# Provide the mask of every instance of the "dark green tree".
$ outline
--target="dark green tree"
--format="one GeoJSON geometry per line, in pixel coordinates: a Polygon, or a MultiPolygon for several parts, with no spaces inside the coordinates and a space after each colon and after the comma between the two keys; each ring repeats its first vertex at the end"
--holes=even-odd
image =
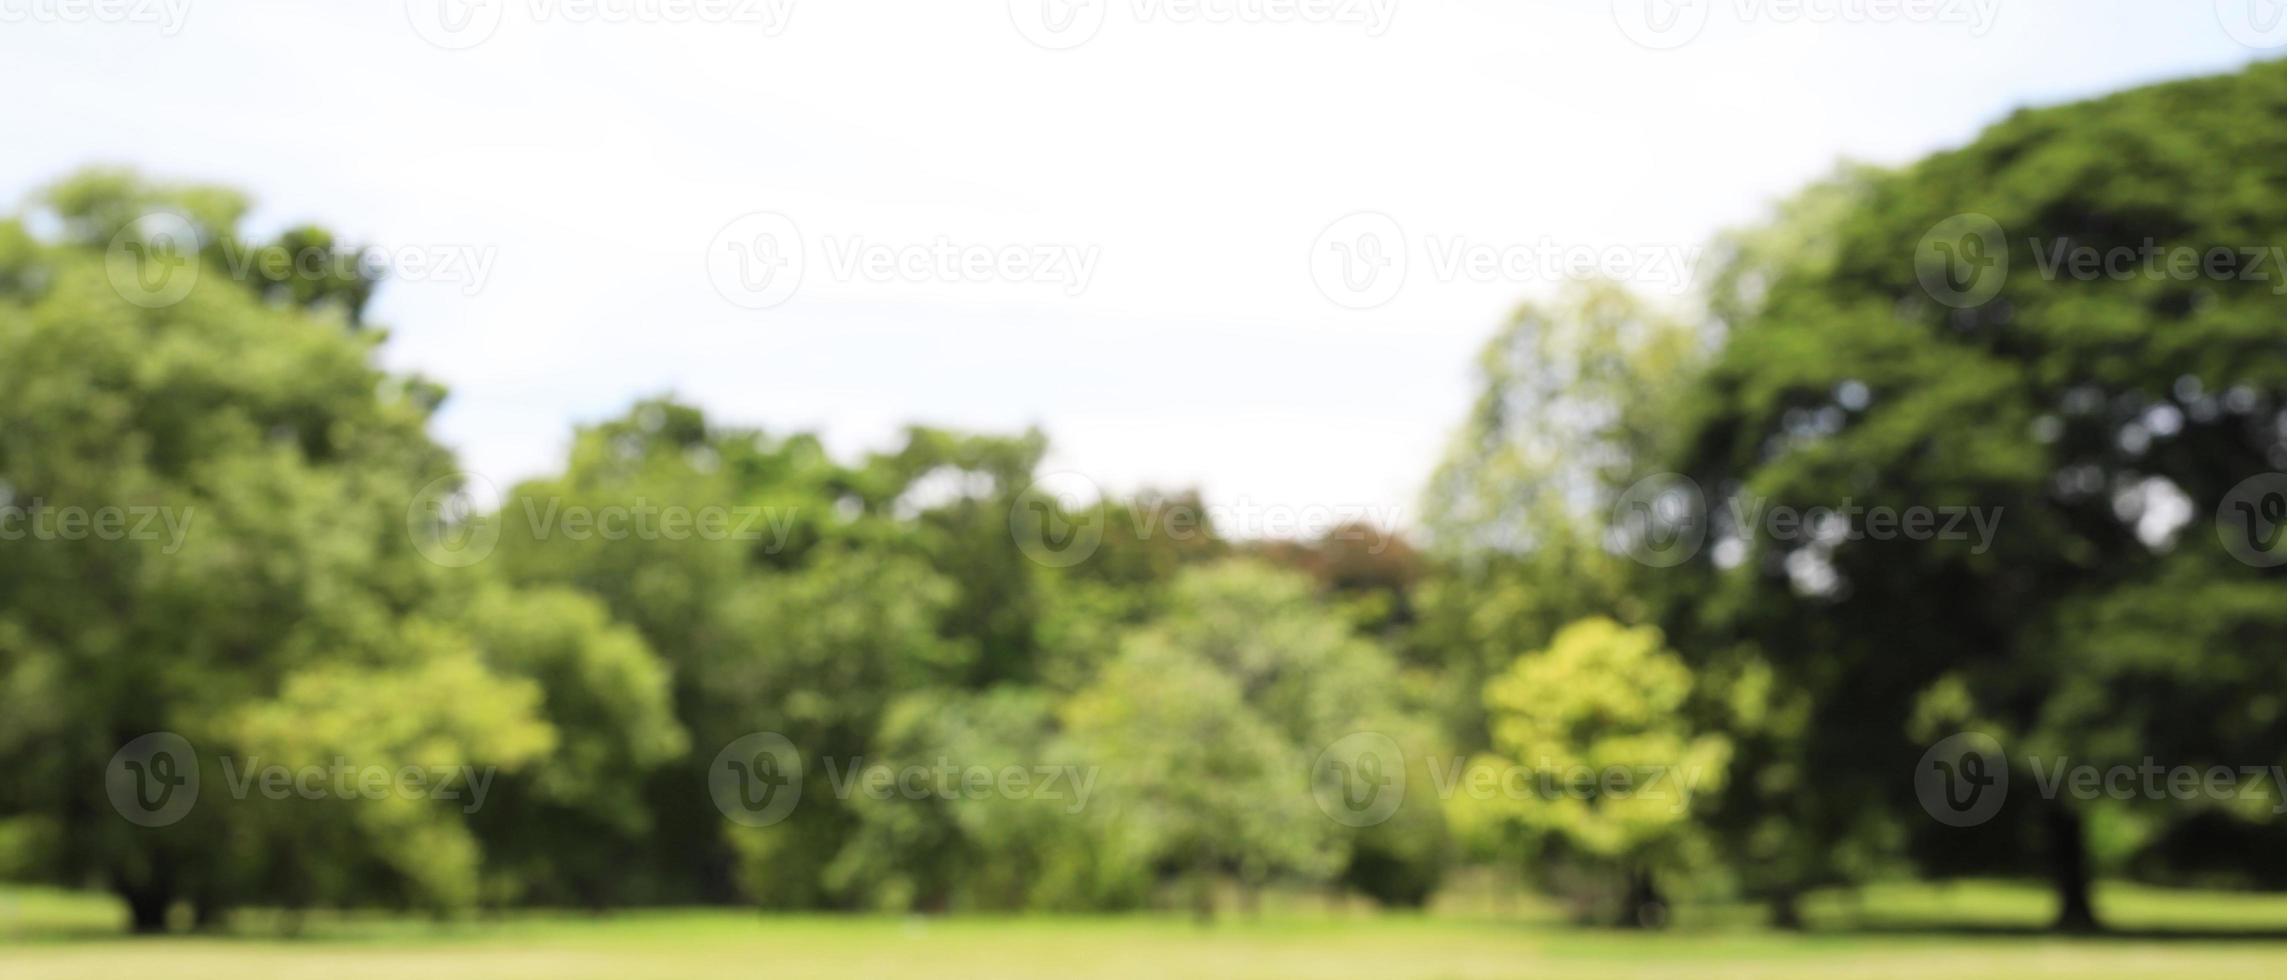
{"type": "MultiPolygon", "coordinates": [[[[1678,645],[1710,651],[1745,646],[1774,665],[1782,697],[1797,697],[1808,715],[1788,746],[1741,744],[1741,787],[1772,777],[1800,790],[1787,812],[1794,850],[1841,846],[1888,813],[1911,833],[1912,853],[1930,871],[2005,869],[2013,854],[2041,854],[2058,896],[2060,929],[2094,928],[2086,806],[2022,793],[1995,823],[1966,832],[1919,819],[1910,773],[1938,721],[1986,725],[2009,746],[2100,760],[2127,746],[2187,745],[2218,716],[2159,710],[2196,692],[2223,693],[2201,678],[2204,656],[2150,657],[2119,675],[2079,626],[2165,580],[2190,621],[2226,616],[2243,587],[2277,588],[2276,574],[2223,564],[2208,582],[2176,568],[2217,543],[2208,522],[2240,481],[2287,464],[2280,409],[2287,392],[2287,310],[2271,277],[2248,276],[2247,253],[2287,237],[2287,212],[2275,190],[2287,175],[2287,133],[2261,123],[2287,108],[2287,65],[2272,63],[2229,76],[2155,86],[2072,106],[2019,112],[1966,145],[1893,173],[1861,173],[1810,199],[1742,256],[1718,303],[1729,331],[1722,353],[1693,398],[1679,468],[1704,490],[1711,535],[1669,629],[1678,645]],[[1778,537],[1730,519],[1757,509],[1972,507],[2000,519],[1996,535],[1874,536],[1849,523],[1778,537]],[[2068,263],[2080,251],[2197,255],[2191,274],[2137,262],[2088,275],[2068,263]],[[2091,677],[2111,677],[2103,711],[2089,711],[2091,677]],[[2238,256],[2224,274],[2206,266],[2220,249],[2238,256]]],[[[2265,656],[2236,636],[2216,657],[2265,656]]]]}

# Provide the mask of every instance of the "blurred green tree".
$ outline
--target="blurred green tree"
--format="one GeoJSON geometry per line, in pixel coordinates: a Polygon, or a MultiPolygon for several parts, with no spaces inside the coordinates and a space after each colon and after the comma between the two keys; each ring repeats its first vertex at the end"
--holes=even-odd
{"type": "MultiPolygon", "coordinates": [[[[2287,64],[2264,63],[2235,75],[2152,86],[2081,104],[2016,113],[1962,149],[1938,154],[1896,173],[1855,173],[1835,192],[1807,199],[1727,282],[1728,341],[1687,412],[1689,438],[1676,466],[1704,487],[1716,544],[1699,558],[1716,583],[1674,624],[1679,643],[1752,644],[1811,706],[1794,759],[1804,841],[1842,840],[1872,812],[1898,813],[1924,868],[1952,872],[1971,854],[1991,873],[2021,854],[2043,854],[2058,896],[2060,929],[2094,928],[2086,807],[2073,798],[2024,799],[1987,826],[1964,831],[1917,819],[1909,772],[1935,724],[1976,722],[2014,748],[2093,758],[2134,745],[2175,745],[2216,717],[2162,710],[2192,695],[2215,698],[2203,655],[2148,656],[2123,675],[2085,644],[2085,625],[2158,582],[2199,583],[2171,554],[2214,545],[2199,526],[2244,479],[2287,464],[2287,323],[2275,281],[2246,258],[2287,236],[2287,212],[2275,194],[2286,136],[2259,124],[2287,103],[2287,64]],[[1724,519],[1752,508],[1844,506],[1973,508],[2002,520],[1994,537],[1810,533],[1778,538],[1724,519]],[[2092,269],[2069,262],[2079,251],[2140,258],[2092,269]],[[2107,678],[2105,710],[2090,712],[2092,679],[2107,678]],[[2145,263],[2153,253],[2195,256],[2190,265],[2145,263]],[[2211,265],[2219,249],[2234,258],[2224,272],[2211,265]]],[[[2217,578],[2179,596],[2186,621],[2243,618],[2229,575],[2275,589],[2276,574],[2214,562],[2217,578]]],[[[2244,687],[2235,706],[2208,700],[2209,709],[2255,710],[2270,692],[2244,687]]]]}
{"type": "MultiPolygon", "coordinates": [[[[414,512],[422,489],[453,465],[424,432],[437,389],[373,366],[380,333],[348,330],[356,307],[237,278],[226,259],[245,200],[227,190],[156,185],[124,172],[96,171],[60,183],[43,198],[66,232],[51,246],[15,232],[0,236],[10,271],[0,295],[0,500],[15,513],[150,514],[159,521],[0,539],[0,760],[15,777],[0,784],[0,812],[44,842],[40,871],[66,883],[100,882],[125,898],[137,930],[163,929],[172,904],[187,900],[202,924],[249,898],[291,907],[319,902],[390,901],[454,909],[478,900],[483,854],[459,804],[413,794],[370,800],[272,798],[244,780],[257,766],[460,767],[539,774],[543,784],[591,769],[554,753],[595,745],[593,738],[561,739],[541,702],[567,705],[578,681],[554,668],[612,633],[573,642],[561,655],[493,620],[472,627],[458,610],[481,580],[423,559],[414,512]],[[188,740],[206,793],[174,821],[146,827],[113,810],[107,761],[131,739],[166,731],[188,740]]],[[[649,651],[622,646],[604,654],[640,670],[649,651]]],[[[641,701],[641,684],[589,693],[641,701]]]]}
{"type": "Polygon", "coordinates": [[[1202,916],[1214,877],[1233,874],[1249,893],[1280,874],[1306,881],[1344,878],[1386,901],[1418,905],[1433,888],[1448,858],[1442,813],[1434,806],[1400,807],[1388,822],[1356,829],[1315,810],[1309,771],[1319,753],[1357,731],[1384,734],[1400,747],[1415,775],[1425,777],[1442,741],[1403,702],[1395,662],[1383,648],[1323,612],[1310,579],[1255,562],[1235,561],[1185,571],[1175,579],[1166,613],[1121,638],[1119,653],[1092,685],[1067,702],[1061,713],[1086,758],[1104,767],[1104,805],[1097,814],[1112,835],[1099,847],[1146,854],[1156,871],[1189,879],[1202,916]]]}
{"type": "Polygon", "coordinates": [[[1524,827],[1545,861],[1576,860],[1623,875],[1625,883],[1615,914],[1623,927],[1653,927],[1665,922],[1666,910],[1656,873],[1705,865],[1710,856],[1695,813],[1721,791],[1731,750],[1726,736],[1694,726],[1686,709],[1693,696],[1694,676],[1654,627],[1628,628],[1602,617],[1578,621],[1560,630],[1547,649],[1526,655],[1486,686],[1485,697],[1491,717],[1491,751],[1471,761],[1471,770],[1486,772],[1502,792],[1456,795],[1456,807],[1474,830],[1489,821],[1515,821],[1524,827]]]}
{"type": "Polygon", "coordinates": [[[1465,748],[1486,745],[1485,682],[1524,652],[1543,647],[1563,624],[1594,614],[1635,621],[1651,613],[1636,589],[1641,570],[1611,546],[1608,518],[1619,496],[1658,460],[1674,437],[1673,412],[1704,355],[1700,333],[1689,321],[1610,282],[1577,283],[1552,300],[1524,305],[1478,355],[1479,394],[1425,491],[1423,522],[1438,570],[1422,587],[1420,624],[1408,646],[1416,660],[1443,669],[1452,739],[1465,748]]]}

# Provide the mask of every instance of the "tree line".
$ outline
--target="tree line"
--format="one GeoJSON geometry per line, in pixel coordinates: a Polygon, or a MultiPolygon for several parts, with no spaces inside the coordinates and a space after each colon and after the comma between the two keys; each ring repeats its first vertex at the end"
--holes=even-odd
{"type": "Polygon", "coordinates": [[[0,539],[0,875],[112,890],[141,930],[220,923],[232,909],[604,907],[704,902],[793,910],[1214,910],[1220,893],[1308,886],[1418,907],[1462,864],[1518,868],[1590,919],[1657,926],[1679,896],[1746,895],[1792,926],[1805,892],[1893,876],[2042,875],[2057,892],[2060,928],[2096,929],[2095,877],[2273,888],[2287,877],[2277,789],[2207,799],[2016,791],[1974,820],[1950,819],[1929,798],[2049,758],[2103,765],[2250,766],[2281,762],[2287,597],[2271,556],[2287,507],[2287,389],[2287,304],[2245,262],[2214,274],[2071,277],[2038,257],[2073,249],[2254,249],[2287,237],[2287,68],[2266,66],[2010,116],[1967,145],[1900,168],[1844,167],[1718,243],[1699,303],[1681,310],[1596,282],[1521,307],[1481,353],[1477,390],[1407,532],[1355,523],[1294,541],[1232,537],[1187,490],[1080,498],[1046,492],[1045,436],[910,429],[896,448],[838,460],[811,434],[735,426],[668,395],[578,429],[560,469],[485,499],[428,431],[446,388],[377,366],[388,331],[365,314],[385,269],[292,258],[346,247],[314,225],[248,242],[240,193],[98,169],[60,180],[0,227],[0,505],[44,530],[0,539]],[[163,511],[182,532],[163,544],[99,515],[163,511]],[[1957,732],[1980,736],[1978,753],[1932,757],[1957,732]]]}

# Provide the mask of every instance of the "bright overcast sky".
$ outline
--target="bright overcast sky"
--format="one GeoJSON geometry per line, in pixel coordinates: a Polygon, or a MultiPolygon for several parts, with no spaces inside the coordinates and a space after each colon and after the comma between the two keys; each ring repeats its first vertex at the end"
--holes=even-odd
{"type": "Polygon", "coordinates": [[[432,271],[384,286],[372,314],[393,331],[386,360],[452,385],[438,434],[498,484],[559,467],[571,427],[669,390],[730,421],[823,432],[839,453],[887,447],[907,421],[1004,432],[1037,423],[1054,437],[1054,463],[1111,487],[1198,485],[1222,506],[1364,509],[1402,521],[1469,393],[1471,355],[1516,300],[1550,289],[1537,264],[1476,276],[1441,272],[1452,255],[1611,252],[1646,264],[1637,284],[1658,294],[1678,281],[1661,269],[1846,157],[1894,164],[1965,140],[2012,109],[2238,66],[2287,42],[2274,0],[1694,0],[1252,0],[1207,0],[1212,21],[1171,0],[347,0],[0,0],[0,60],[14,96],[0,102],[0,193],[14,199],[84,163],[131,163],[159,177],[221,181],[255,193],[257,230],[314,220],[432,271]],[[1403,278],[1345,294],[1328,247],[1363,228],[1402,234],[1403,278]],[[767,296],[724,264],[760,228],[795,239],[767,296]],[[888,274],[866,272],[866,255],[895,260],[888,274]]]}

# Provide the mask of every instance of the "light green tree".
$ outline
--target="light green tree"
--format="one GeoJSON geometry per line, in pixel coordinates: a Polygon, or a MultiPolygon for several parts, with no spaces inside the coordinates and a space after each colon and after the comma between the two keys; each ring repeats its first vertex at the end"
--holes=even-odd
{"type": "Polygon", "coordinates": [[[1099,845],[1115,856],[1164,870],[1187,885],[1195,913],[1204,919],[1213,915],[1213,888],[1224,874],[1255,885],[1281,873],[1322,881],[1341,869],[1340,828],[1314,809],[1294,746],[1269,722],[1247,704],[1239,682],[1198,655],[1147,634],[1133,639],[1092,686],[1069,701],[1061,713],[1087,758],[1107,772],[1092,816],[1100,822],[1099,845]]]}
{"type": "Polygon", "coordinates": [[[952,585],[914,557],[835,548],[822,553],[803,569],[753,577],[709,616],[718,633],[700,651],[694,679],[706,698],[690,708],[702,758],[749,732],[773,731],[788,738],[805,757],[803,801],[785,822],[759,828],[721,824],[737,857],[737,878],[745,895],[767,906],[807,907],[842,899],[827,879],[827,868],[850,840],[857,824],[845,802],[837,798],[826,760],[845,766],[868,755],[891,704],[902,694],[954,687],[973,663],[973,646],[941,637],[937,629],[955,594],[952,585]]]}
{"type": "Polygon", "coordinates": [[[1628,488],[1651,474],[1675,433],[1674,410],[1706,356],[1707,336],[1684,312],[1656,305],[1615,282],[1577,282],[1552,299],[1524,304],[1478,355],[1479,394],[1452,438],[1423,495],[1423,523],[1438,571],[1422,588],[1421,623],[1410,642],[1413,657],[1442,669],[1450,736],[1463,747],[1483,744],[1486,722],[1479,693],[1488,677],[1505,668],[1518,651],[1543,646],[1562,624],[1593,614],[1638,621],[1652,612],[1639,587],[1646,569],[1626,556],[1629,542],[1615,538],[1614,508],[1628,488]]]}
{"type": "Polygon", "coordinates": [[[1100,787],[1102,768],[1079,754],[1059,728],[1049,692],[1006,684],[984,692],[928,691],[902,697],[890,707],[862,767],[842,774],[855,788],[849,799],[859,827],[828,870],[829,883],[862,906],[899,910],[1090,910],[1136,906],[1149,897],[1150,871],[1135,854],[1104,846],[1087,811],[1100,787]]]}
{"type": "Polygon", "coordinates": [[[1505,820],[1521,825],[1546,858],[1568,859],[1615,871],[1625,879],[1617,921],[1630,926],[1658,925],[1665,911],[1657,873],[1688,868],[1705,857],[1694,809],[1706,806],[1722,787],[1731,748],[1723,735],[1695,729],[1686,709],[1693,696],[1693,675],[1653,627],[1625,627],[1607,618],[1590,618],[1565,626],[1546,649],[1525,655],[1485,687],[1492,748],[1471,762],[1472,771],[1496,774],[1480,786],[1499,790],[1455,795],[1461,819],[1475,826],[1505,820]]]}
{"type": "Polygon", "coordinates": [[[1311,791],[1318,754],[1356,731],[1385,734],[1398,744],[1424,786],[1439,742],[1407,709],[1393,657],[1320,604],[1307,577],[1249,561],[1229,561],[1184,571],[1172,582],[1166,612],[1122,637],[1119,652],[1091,685],[1067,703],[1062,713],[1085,757],[1104,767],[1103,817],[1116,825],[1104,846],[1148,854],[1152,865],[1183,872],[1201,902],[1214,875],[1231,875],[1250,891],[1280,875],[1303,881],[1347,879],[1389,901],[1418,902],[1436,883],[1446,860],[1443,815],[1433,806],[1401,807],[1388,822],[1354,828],[1321,811],[1311,791]]]}

